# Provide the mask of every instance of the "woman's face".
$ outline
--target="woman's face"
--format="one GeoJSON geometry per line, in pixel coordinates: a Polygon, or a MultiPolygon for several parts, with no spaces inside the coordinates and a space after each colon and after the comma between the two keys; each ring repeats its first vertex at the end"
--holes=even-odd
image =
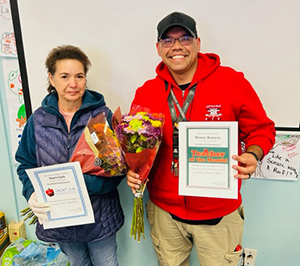
{"type": "Polygon", "coordinates": [[[61,107],[65,106],[69,106],[75,104],[80,106],[82,101],[82,97],[85,91],[86,77],[84,72],[84,68],[81,62],[75,59],[64,59],[56,61],[56,72],[52,75],[48,73],[49,80],[52,86],[56,89],[58,96],[59,100],[59,104],[61,107]]]}

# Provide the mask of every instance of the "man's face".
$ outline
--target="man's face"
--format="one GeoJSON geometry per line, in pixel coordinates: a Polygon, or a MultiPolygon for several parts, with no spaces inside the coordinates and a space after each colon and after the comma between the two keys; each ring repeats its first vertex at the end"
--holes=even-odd
{"type": "MultiPolygon", "coordinates": [[[[193,76],[197,68],[197,55],[200,50],[200,39],[198,38],[196,39],[194,38],[191,44],[186,45],[182,45],[177,39],[172,47],[164,47],[160,41],[156,45],[157,51],[159,55],[173,76],[174,80],[178,82],[177,77],[182,77],[186,76],[189,80],[186,82],[191,82],[193,76]]],[[[174,39],[189,35],[188,31],[181,27],[172,27],[165,33],[163,38],[174,38],[174,39]]]]}

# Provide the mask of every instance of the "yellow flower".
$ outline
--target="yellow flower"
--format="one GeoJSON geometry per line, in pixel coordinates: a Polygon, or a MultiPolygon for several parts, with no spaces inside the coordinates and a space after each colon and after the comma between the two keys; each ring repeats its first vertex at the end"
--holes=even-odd
{"type": "Polygon", "coordinates": [[[148,121],[150,120],[151,122],[151,120],[147,115],[143,115],[143,120],[148,121]]]}
{"type": "Polygon", "coordinates": [[[117,173],[116,169],[111,169],[110,174],[113,176],[117,174],[117,173]]]}
{"type": "Polygon", "coordinates": [[[142,147],[138,147],[136,151],[136,153],[138,153],[144,150],[144,148],[142,147]]]}
{"type": "Polygon", "coordinates": [[[151,120],[151,122],[152,126],[157,127],[161,127],[161,121],[156,120],[155,122],[155,120],[151,120]]]}
{"type": "Polygon", "coordinates": [[[130,137],[130,142],[133,143],[136,141],[137,137],[137,135],[135,134],[130,137]]]}
{"type": "Polygon", "coordinates": [[[140,137],[142,141],[146,141],[147,139],[148,138],[143,135],[140,135],[140,137]]]}
{"type": "Polygon", "coordinates": [[[135,131],[135,132],[139,130],[138,129],[142,128],[142,121],[141,121],[137,119],[134,119],[130,121],[129,123],[129,127],[130,131],[131,129],[135,131]]]}

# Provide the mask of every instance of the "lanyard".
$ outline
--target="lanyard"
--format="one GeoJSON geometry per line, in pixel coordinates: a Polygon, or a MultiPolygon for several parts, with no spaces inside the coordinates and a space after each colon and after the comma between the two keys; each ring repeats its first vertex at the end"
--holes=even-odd
{"type": "MultiPolygon", "coordinates": [[[[168,97],[168,102],[171,116],[173,125],[173,158],[171,168],[171,170],[175,176],[178,176],[178,160],[179,156],[178,129],[178,123],[181,121],[185,121],[187,120],[185,115],[194,97],[197,84],[196,84],[192,87],[191,87],[186,99],[183,104],[183,105],[182,109],[171,87],[170,93],[168,97]],[[175,104],[177,108],[179,112],[178,118],[176,113],[175,104]]],[[[167,81],[166,83],[165,81],[166,90],[168,86],[168,85],[167,81]]]]}
{"type": "Polygon", "coordinates": [[[185,115],[188,109],[188,108],[194,97],[195,92],[197,85],[196,83],[190,90],[186,99],[183,104],[183,105],[182,109],[171,87],[170,93],[168,97],[168,102],[172,120],[173,124],[173,127],[175,131],[178,131],[178,123],[181,121],[186,121],[186,117],[185,115]],[[177,116],[175,108],[175,106],[176,104],[177,110],[178,108],[179,114],[177,118],[177,116]],[[175,103],[175,105],[174,106],[174,101],[175,103]]]}

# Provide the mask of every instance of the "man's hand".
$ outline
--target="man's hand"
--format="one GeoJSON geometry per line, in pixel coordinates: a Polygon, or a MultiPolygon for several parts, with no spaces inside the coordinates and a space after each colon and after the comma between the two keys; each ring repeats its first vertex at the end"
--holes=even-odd
{"type": "Polygon", "coordinates": [[[240,163],[240,165],[233,165],[232,168],[238,171],[238,174],[234,175],[235,178],[244,179],[249,179],[251,176],[256,170],[257,164],[258,164],[258,160],[261,160],[263,156],[263,151],[259,146],[255,145],[250,145],[252,146],[247,147],[246,152],[240,155],[241,156],[235,155],[232,156],[233,159],[240,163]]]}
{"type": "Polygon", "coordinates": [[[232,158],[241,164],[239,165],[234,165],[231,167],[239,172],[233,176],[236,178],[243,179],[249,179],[254,172],[255,172],[257,165],[258,162],[257,161],[253,155],[248,153],[244,153],[239,156],[237,155],[233,155],[232,158]]]}
{"type": "Polygon", "coordinates": [[[142,183],[140,179],[139,180],[139,175],[132,170],[130,169],[127,173],[127,184],[130,188],[131,186],[132,193],[134,194],[136,193],[136,189],[140,188],[141,183],[142,183]]]}
{"type": "Polygon", "coordinates": [[[47,212],[50,211],[51,207],[50,205],[44,202],[38,202],[37,199],[36,194],[37,193],[33,192],[30,197],[28,201],[28,205],[31,209],[38,219],[40,224],[43,224],[43,219],[46,219],[47,217],[47,212]]]}

